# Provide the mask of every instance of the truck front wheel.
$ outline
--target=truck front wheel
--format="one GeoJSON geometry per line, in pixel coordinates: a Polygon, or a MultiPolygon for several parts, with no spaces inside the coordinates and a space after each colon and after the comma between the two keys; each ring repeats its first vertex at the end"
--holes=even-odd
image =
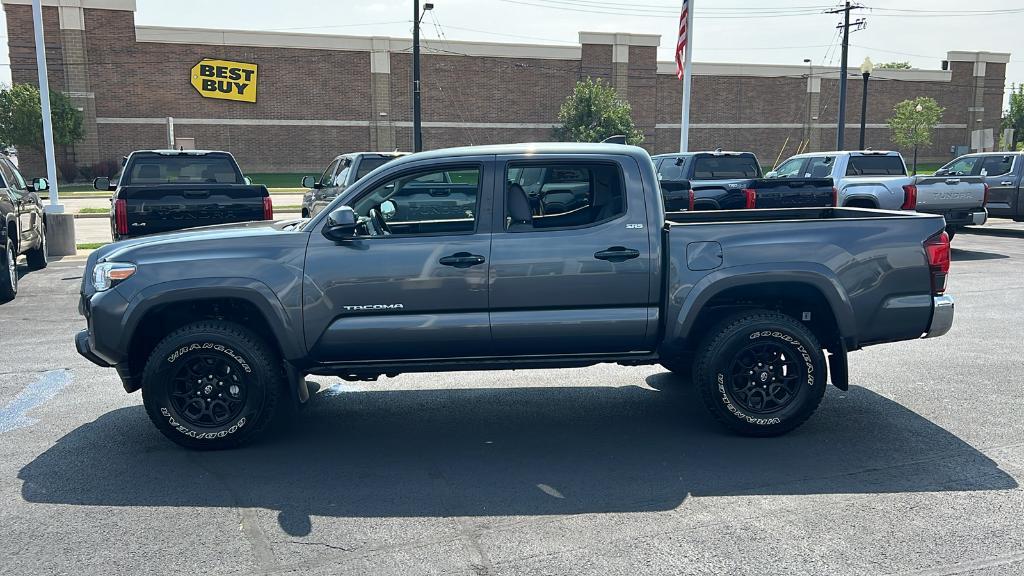
{"type": "Polygon", "coordinates": [[[147,414],[159,430],[172,441],[191,449],[220,449],[237,447],[251,440],[266,428],[279,408],[285,377],[280,359],[262,339],[242,326],[226,321],[208,320],[193,323],[176,330],[161,341],[150,355],[143,373],[142,394],[147,414]]]}
{"type": "Polygon", "coordinates": [[[827,382],[824,355],[814,335],[801,323],[787,315],[769,311],[750,311],[725,320],[712,330],[697,352],[694,380],[703,402],[714,418],[731,430],[743,435],[760,437],[781,435],[799,426],[811,416],[822,400],[827,382]]]}

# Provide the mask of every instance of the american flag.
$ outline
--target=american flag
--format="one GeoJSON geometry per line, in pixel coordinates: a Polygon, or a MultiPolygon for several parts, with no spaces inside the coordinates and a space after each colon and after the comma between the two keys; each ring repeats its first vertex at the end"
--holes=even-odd
{"type": "Polygon", "coordinates": [[[679,22],[678,35],[675,54],[675,59],[677,66],[677,75],[678,79],[682,80],[684,76],[684,55],[687,48],[688,31],[687,27],[689,7],[689,0],[683,0],[681,14],[679,22]]]}

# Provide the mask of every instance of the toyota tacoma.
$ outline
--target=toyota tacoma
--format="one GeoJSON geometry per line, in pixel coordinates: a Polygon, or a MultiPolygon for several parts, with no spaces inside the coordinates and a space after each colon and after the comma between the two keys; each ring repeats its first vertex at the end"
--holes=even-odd
{"type": "Polygon", "coordinates": [[[660,364],[693,383],[709,412],[728,429],[748,436],[773,436],[793,430],[811,416],[822,400],[828,380],[841,389],[847,388],[847,353],[875,344],[943,335],[953,324],[953,300],[944,294],[950,254],[942,216],[831,207],[665,213],[654,164],[644,149],[614,144],[520,144],[461,148],[418,153],[394,160],[352,186],[313,219],[231,225],[140,238],[108,245],[89,255],[79,305],[88,327],[76,335],[77,351],[94,363],[115,368],[127,392],[141,389],[147,414],[165,436],[189,448],[235,447],[259,435],[281,410],[308,401],[307,373],[368,381],[405,372],[578,367],[602,363],[633,365],[660,364]],[[566,192],[561,205],[531,203],[523,174],[539,170],[566,192]]]}

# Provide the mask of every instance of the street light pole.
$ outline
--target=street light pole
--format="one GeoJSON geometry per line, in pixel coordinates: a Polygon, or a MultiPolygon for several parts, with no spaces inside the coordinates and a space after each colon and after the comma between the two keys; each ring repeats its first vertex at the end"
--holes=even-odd
{"type": "MultiPolygon", "coordinates": [[[[917,115],[915,125],[915,142],[914,146],[913,169],[913,175],[917,176],[918,143],[916,141],[916,135],[918,131],[918,124],[920,121],[920,117],[917,115]]],[[[923,110],[922,104],[918,104],[915,108],[915,113],[920,114],[923,110]]]]}
{"type": "Polygon", "coordinates": [[[421,20],[426,11],[433,9],[433,3],[425,3],[422,15],[419,8],[419,0],[414,0],[413,57],[413,152],[422,152],[421,100],[420,61],[420,46],[419,37],[421,20]]]}
{"type": "Polygon", "coordinates": [[[865,150],[866,121],[867,109],[868,85],[870,76],[873,71],[873,64],[868,56],[866,57],[860,68],[863,79],[863,88],[860,129],[859,150],[865,150]]]}
{"type": "Polygon", "coordinates": [[[808,76],[807,97],[807,103],[806,126],[807,128],[805,136],[808,141],[811,139],[812,126],[811,125],[811,110],[812,98],[811,85],[813,82],[813,67],[812,60],[808,58],[803,60],[804,63],[808,64],[808,76]]]}

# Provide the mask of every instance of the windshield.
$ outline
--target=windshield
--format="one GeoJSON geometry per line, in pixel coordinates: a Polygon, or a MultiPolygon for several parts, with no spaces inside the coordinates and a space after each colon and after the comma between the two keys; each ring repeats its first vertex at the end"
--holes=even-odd
{"type": "Polygon", "coordinates": [[[760,169],[754,157],[750,156],[719,156],[705,155],[694,157],[693,180],[699,180],[753,178],[760,177],[760,169]]]}
{"type": "Polygon", "coordinates": [[[197,184],[205,183],[236,184],[243,183],[241,175],[230,157],[222,154],[165,156],[160,154],[147,154],[133,156],[131,166],[122,178],[125,185],[178,183],[197,184]]]}

